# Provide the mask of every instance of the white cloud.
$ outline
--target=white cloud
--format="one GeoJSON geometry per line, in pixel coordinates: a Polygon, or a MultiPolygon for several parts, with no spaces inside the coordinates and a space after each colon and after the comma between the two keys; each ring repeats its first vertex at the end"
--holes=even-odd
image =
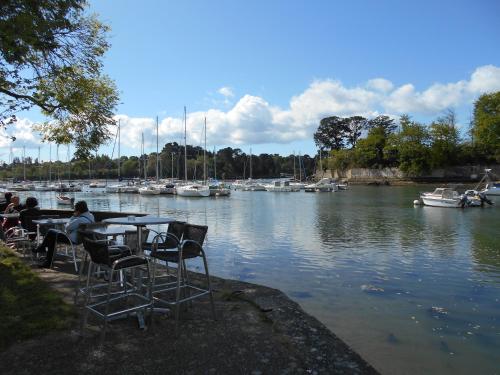
{"type": "Polygon", "coordinates": [[[384,93],[388,92],[392,90],[394,86],[392,82],[386,79],[382,78],[376,78],[368,81],[366,86],[368,89],[372,89],[376,91],[379,91],[384,93]]]}
{"type": "Polygon", "coordinates": [[[229,97],[233,97],[234,95],[234,93],[231,87],[225,86],[226,87],[221,87],[217,92],[227,98],[229,97]]]}
{"type": "MultiPolygon", "coordinates": [[[[500,90],[500,68],[492,65],[477,67],[468,80],[445,83],[436,83],[421,91],[417,90],[413,84],[408,83],[395,87],[391,81],[383,78],[375,78],[359,86],[348,87],[337,80],[326,79],[313,81],[303,92],[292,97],[286,109],[274,106],[261,97],[246,94],[225,110],[216,108],[209,109],[205,112],[190,112],[187,117],[187,143],[202,146],[204,119],[207,118],[207,142],[210,146],[214,144],[233,145],[276,143],[285,143],[302,140],[311,140],[321,118],[334,115],[341,116],[361,115],[367,117],[373,117],[383,113],[394,118],[403,113],[408,113],[415,116],[422,115],[438,116],[443,110],[468,105],[480,94],[484,92],[500,90]]],[[[154,118],[135,118],[122,114],[115,117],[121,121],[122,134],[121,139],[123,145],[139,150],[141,146],[141,134],[144,133],[145,148],[147,153],[156,149],[156,126],[154,118]]],[[[160,119],[159,128],[160,144],[173,141],[183,143],[184,135],[184,123],[182,117],[167,117],[160,119]]],[[[33,147],[38,143],[37,135],[30,130],[30,120],[20,120],[10,133],[18,138],[17,144],[33,147]]],[[[217,91],[226,97],[234,95],[229,87],[223,87],[217,91]]],[[[5,137],[0,137],[0,146],[8,146],[9,142],[5,137]]]]}
{"type": "Polygon", "coordinates": [[[19,119],[14,123],[7,126],[7,129],[0,128],[0,147],[10,147],[11,145],[15,149],[21,149],[22,147],[31,148],[37,148],[40,143],[40,136],[34,131],[32,127],[34,123],[28,119],[19,119]],[[13,143],[10,137],[15,137],[16,139],[13,143]]]}

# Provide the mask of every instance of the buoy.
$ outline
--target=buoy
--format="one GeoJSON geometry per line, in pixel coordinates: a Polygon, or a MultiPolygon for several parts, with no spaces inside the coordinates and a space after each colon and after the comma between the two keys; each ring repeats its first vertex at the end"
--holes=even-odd
{"type": "Polygon", "coordinates": [[[420,205],[421,204],[420,200],[417,199],[413,201],[413,204],[416,205],[420,205]]]}

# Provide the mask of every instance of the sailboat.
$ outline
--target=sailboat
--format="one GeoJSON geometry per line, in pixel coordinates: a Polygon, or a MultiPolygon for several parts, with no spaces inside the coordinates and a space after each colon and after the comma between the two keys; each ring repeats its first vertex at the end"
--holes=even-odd
{"type": "MultiPolygon", "coordinates": [[[[184,107],[184,122],[185,126],[184,147],[185,151],[184,153],[185,163],[184,161],[185,167],[185,185],[180,185],[176,187],[176,191],[177,195],[189,197],[206,197],[210,196],[210,190],[207,184],[204,185],[196,183],[188,184],[187,179],[187,151],[186,134],[187,122],[186,107],[184,107]]],[[[206,131],[206,118],[205,120],[205,133],[206,131]]]]}
{"type": "MultiPolygon", "coordinates": [[[[159,195],[161,192],[159,188],[157,186],[149,184],[146,174],[147,172],[147,166],[145,161],[144,166],[145,179],[144,186],[140,188],[139,189],[139,194],[144,196],[159,195]]],[[[157,163],[156,172],[157,176],[156,177],[158,182],[158,116],[157,118],[156,124],[157,134],[157,163]]]]}

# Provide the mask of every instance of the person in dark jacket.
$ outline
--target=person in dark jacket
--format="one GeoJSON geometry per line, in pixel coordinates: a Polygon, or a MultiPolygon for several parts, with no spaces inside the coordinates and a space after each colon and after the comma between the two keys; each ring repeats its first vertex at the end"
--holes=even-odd
{"type": "Polygon", "coordinates": [[[38,206],[38,200],[34,197],[27,197],[25,204],[25,209],[21,210],[20,213],[19,220],[23,228],[29,231],[33,231],[34,229],[32,223],[28,222],[28,218],[34,218],[40,216],[40,210],[38,206]]]}
{"type": "MultiPolygon", "coordinates": [[[[80,224],[85,224],[94,223],[94,216],[89,212],[87,204],[85,201],[80,201],[75,204],[74,213],[69,222],[65,226],[65,233],[73,244],[77,244],[78,235],[77,231],[80,224]]],[[[59,230],[54,229],[50,229],[47,233],[42,243],[33,251],[37,253],[47,253],[45,260],[39,267],[49,268],[51,265],[56,243],[56,240],[61,243],[69,243],[66,236],[58,236],[59,230]]]]}
{"type": "Polygon", "coordinates": [[[12,193],[10,192],[5,192],[4,196],[4,200],[0,202],[0,212],[4,212],[7,207],[11,202],[12,193]]]}

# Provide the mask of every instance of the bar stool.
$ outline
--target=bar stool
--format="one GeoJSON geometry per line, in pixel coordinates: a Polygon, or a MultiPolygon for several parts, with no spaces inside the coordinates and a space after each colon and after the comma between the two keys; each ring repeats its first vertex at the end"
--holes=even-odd
{"type": "Polygon", "coordinates": [[[108,246],[107,242],[92,240],[83,236],[83,247],[90,257],[85,292],[84,311],[81,328],[82,334],[87,323],[88,313],[92,313],[104,321],[101,336],[101,344],[104,340],[107,327],[109,321],[134,313],[140,314],[141,310],[145,312],[149,308],[152,320],[153,304],[149,261],[145,256],[131,255],[130,249],[113,247],[108,246]],[[93,285],[92,269],[96,266],[109,270],[109,281],[105,284],[93,285]],[[134,271],[147,272],[147,285],[145,289],[142,284],[144,277],[136,278],[134,271]],[[106,291],[99,295],[92,295],[93,291],[103,286],[106,291]],[[113,281],[115,274],[123,272],[123,280],[113,281]],[[134,298],[135,302],[131,303],[134,298]]]}
{"type": "MultiPolygon", "coordinates": [[[[153,245],[151,255],[153,257],[160,260],[177,264],[177,270],[176,281],[172,286],[158,290],[153,289],[154,298],[154,302],[162,303],[175,306],[175,325],[177,334],[180,311],[180,305],[198,298],[208,295],[210,300],[213,317],[216,320],[215,308],[213,298],[207,261],[205,252],[202,246],[204,242],[208,228],[207,226],[196,225],[192,224],[184,224],[183,238],[175,250],[164,250],[153,245]],[[202,286],[196,285],[189,280],[185,261],[200,257],[203,261],[206,285],[202,286]],[[175,291],[175,298],[168,299],[160,295],[165,292],[171,292],[175,291]],[[184,293],[182,299],[180,292],[184,293]]],[[[164,237],[166,241],[171,241],[173,237],[164,237]]],[[[153,272],[153,286],[155,283],[155,275],[153,272]]]]}

